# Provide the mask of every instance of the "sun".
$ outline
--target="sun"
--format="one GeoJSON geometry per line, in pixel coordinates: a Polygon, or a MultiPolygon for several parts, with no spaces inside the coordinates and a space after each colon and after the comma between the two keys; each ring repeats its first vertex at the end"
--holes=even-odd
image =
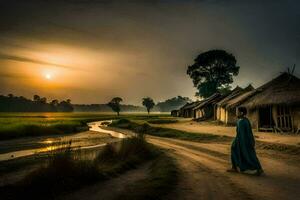
{"type": "Polygon", "coordinates": [[[45,78],[48,80],[51,80],[52,79],[52,75],[50,74],[45,74],[45,78]]]}

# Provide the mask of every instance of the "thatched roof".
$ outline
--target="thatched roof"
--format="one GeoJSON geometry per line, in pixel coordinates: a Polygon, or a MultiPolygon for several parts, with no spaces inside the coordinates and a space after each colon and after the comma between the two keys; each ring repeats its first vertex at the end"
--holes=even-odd
{"type": "Polygon", "coordinates": [[[192,109],[193,108],[201,102],[197,101],[195,102],[193,102],[185,104],[181,109],[180,107],[180,110],[187,109],[192,109]]]}
{"type": "Polygon", "coordinates": [[[233,105],[235,104],[239,104],[243,102],[248,96],[249,95],[253,94],[254,87],[250,84],[248,86],[243,89],[239,87],[239,88],[234,90],[226,97],[220,101],[219,101],[217,105],[223,107],[235,106],[233,105]],[[247,95],[245,94],[246,92],[247,94],[247,95]]]}
{"type": "Polygon", "coordinates": [[[241,105],[250,108],[267,106],[268,105],[276,105],[280,104],[285,105],[300,105],[300,79],[295,76],[292,75],[287,73],[282,73],[282,74],[258,88],[257,89],[255,95],[254,95],[250,98],[248,98],[246,102],[241,105]]]}
{"type": "Polygon", "coordinates": [[[227,100],[226,107],[227,108],[232,108],[236,107],[240,105],[255,94],[257,91],[253,89],[254,90],[243,92],[239,95],[232,99],[228,101],[227,100]]]}
{"type": "Polygon", "coordinates": [[[250,84],[242,90],[247,91],[251,91],[255,89],[252,85],[253,84],[250,84]]]}
{"type": "Polygon", "coordinates": [[[249,85],[237,93],[231,98],[222,104],[227,108],[232,108],[240,105],[244,102],[249,98],[253,96],[256,92],[256,91],[252,85],[250,83],[249,85]]]}
{"type": "Polygon", "coordinates": [[[207,106],[205,105],[213,104],[219,101],[222,97],[223,96],[219,93],[217,92],[215,93],[199,103],[199,104],[194,107],[193,109],[197,109],[207,106]]]}
{"type": "Polygon", "coordinates": [[[222,107],[227,105],[225,104],[230,100],[235,97],[239,94],[240,94],[240,93],[243,89],[241,87],[237,86],[235,89],[230,92],[230,94],[229,94],[224,98],[217,103],[217,105],[222,107]]]}

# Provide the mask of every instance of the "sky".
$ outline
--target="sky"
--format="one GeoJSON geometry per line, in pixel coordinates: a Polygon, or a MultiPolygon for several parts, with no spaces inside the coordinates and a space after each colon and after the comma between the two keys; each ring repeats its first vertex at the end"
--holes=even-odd
{"type": "Polygon", "coordinates": [[[189,76],[186,74],[187,66],[193,64],[193,60],[198,54],[213,49],[223,49],[234,55],[240,68],[239,75],[234,78],[233,87],[237,85],[244,87],[251,83],[255,88],[296,64],[295,75],[300,76],[300,0],[253,0],[249,1],[239,0],[147,0],[35,0],[0,0],[0,94],[6,95],[10,93],[30,98],[35,94],[52,99],[72,99],[72,103],[107,103],[112,97],[121,96],[126,104],[141,104],[141,97],[150,96],[157,102],[179,95],[193,98],[196,91],[189,76]]]}

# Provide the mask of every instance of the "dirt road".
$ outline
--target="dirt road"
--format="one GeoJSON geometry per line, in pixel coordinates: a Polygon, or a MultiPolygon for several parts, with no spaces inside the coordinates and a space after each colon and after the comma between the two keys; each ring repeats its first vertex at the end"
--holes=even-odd
{"type": "MultiPolygon", "coordinates": [[[[233,137],[235,137],[236,133],[236,128],[232,126],[217,125],[213,122],[197,122],[190,120],[184,119],[186,120],[181,120],[177,123],[176,123],[153,125],[151,126],[156,126],[181,130],[189,132],[198,133],[206,133],[218,135],[223,135],[233,137]]],[[[253,129],[253,132],[257,140],[267,142],[286,144],[293,145],[300,145],[300,139],[299,135],[295,134],[279,134],[268,132],[258,132],[253,129]]]]}
{"type": "Polygon", "coordinates": [[[263,150],[259,151],[258,155],[266,173],[264,176],[259,177],[252,175],[225,172],[227,168],[230,167],[229,156],[229,150],[230,144],[206,143],[191,142],[173,139],[161,138],[149,136],[147,140],[152,143],[167,150],[177,161],[179,166],[182,171],[180,178],[178,187],[175,193],[170,195],[167,199],[257,199],[279,200],[286,199],[299,199],[300,195],[299,187],[300,183],[299,162],[295,162],[293,157],[281,155],[275,152],[267,152],[263,150]]]}

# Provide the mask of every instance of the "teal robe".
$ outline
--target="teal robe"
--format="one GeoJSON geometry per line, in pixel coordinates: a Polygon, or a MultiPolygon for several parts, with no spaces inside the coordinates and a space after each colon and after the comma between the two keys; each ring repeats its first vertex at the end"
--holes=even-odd
{"type": "Polygon", "coordinates": [[[233,168],[237,168],[237,167],[241,170],[239,171],[251,170],[255,170],[262,169],[261,165],[256,155],[255,146],[255,140],[252,131],[251,125],[248,119],[246,118],[242,118],[237,121],[236,133],[237,133],[236,137],[233,142],[231,148],[231,159],[233,168]]]}

